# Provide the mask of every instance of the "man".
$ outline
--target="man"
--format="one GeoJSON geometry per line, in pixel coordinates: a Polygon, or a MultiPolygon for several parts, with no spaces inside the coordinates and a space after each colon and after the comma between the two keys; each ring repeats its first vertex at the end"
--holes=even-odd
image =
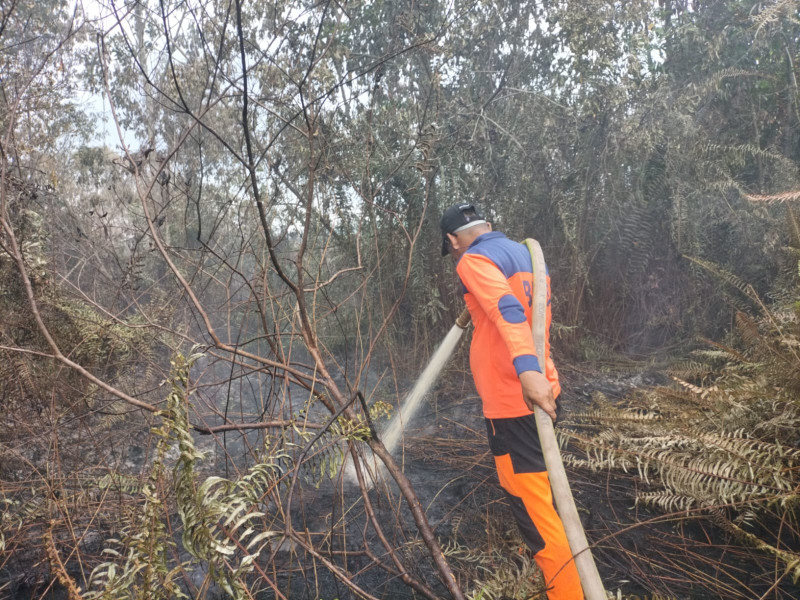
{"type": "Polygon", "coordinates": [[[494,232],[474,204],[462,204],[449,207],[439,221],[443,238],[442,256],[449,254],[457,261],[456,269],[462,284],[466,303],[474,325],[470,354],[470,365],[477,390],[482,401],[490,448],[494,457],[500,483],[505,491],[523,537],[544,575],[549,600],[577,600],[583,598],[582,588],[561,521],[554,508],[551,490],[532,409],[538,405],[555,421],[556,417],[556,398],[560,391],[558,374],[549,354],[549,331],[551,319],[549,281],[548,277],[545,357],[536,356],[531,329],[533,294],[533,279],[531,258],[526,246],[510,240],[502,233],[494,232]]]}

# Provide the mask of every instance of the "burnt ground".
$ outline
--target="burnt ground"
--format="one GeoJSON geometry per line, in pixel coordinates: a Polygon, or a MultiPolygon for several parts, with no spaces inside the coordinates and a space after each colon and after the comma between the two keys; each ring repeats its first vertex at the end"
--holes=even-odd
{"type": "MultiPolygon", "coordinates": [[[[684,599],[727,598],[731,599],[766,598],[783,599],[800,598],[800,587],[783,574],[782,566],[769,556],[743,547],[704,517],[669,516],[635,505],[638,482],[635,477],[608,472],[595,473],[567,468],[576,502],[606,589],[627,597],[671,597],[684,599]]],[[[419,417],[420,424],[413,432],[414,478],[422,497],[437,494],[436,510],[429,514],[433,520],[457,516],[461,524],[469,520],[499,529],[492,534],[481,526],[471,542],[485,547],[501,537],[511,538],[508,551],[520,543],[514,534],[515,525],[497,484],[485,441],[485,432],[478,399],[463,376],[445,392],[440,384],[438,395],[429,413],[419,417]],[[446,488],[442,483],[463,475],[446,488]],[[440,482],[436,492],[430,484],[430,480],[440,482]]],[[[665,384],[670,381],[657,369],[639,366],[615,373],[561,367],[563,393],[559,401],[563,416],[590,407],[592,393],[601,392],[611,401],[622,401],[633,389],[665,384]]]]}
{"type": "MultiPolygon", "coordinates": [[[[800,598],[800,588],[785,580],[772,587],[781,574],[773,560],[742,548],[703,519],[669,518],[634,505],[637,482],[633,476],[568,469],[574,496],[606,588],[627,598],[635,597],[697,599],[800,598]]],[[[468,373],[448,372],[407,431],[401,459],[463,588],[475,590],[477,579],[484,583],[503,570],[520,575],[530,575],[531,558],[517,534],[515,524],[497,482],[486,441],[480,405],[468,373]]],[[[311,536],[323,536],[344,513],[351,513],[348,538],[333,536],[321,545],[340,561],[341,552],[348,551],[347,567],[361,587],[378,598],[420,598],[397,579],[370,565],[370,559],[358,553],[364,546],[363,534],[377,555],[383,550],[371,529],[362,527],[364,516],[352,508],[362,505],[358,492],[350,486],[324,482],[319,487],[304,486],[298,497],[296,523],[303,523],[311,536]]],[[[590,407],[592,394],[599,390],[610,400],[622,401],[628,392],[638,387],[663,384],[667,379],[651,366],[616,373],[561,366],[563,391],[560,403],[564,416],[590,407]]],[[[356,597],[340,582],[290,543],[278,548],[274,573],[277,585],[291,599],[343,600],[356,597]]],[[[445,598],[448,594],[436,577],[399,494],[390,487],[388,494],[375,489],[369,493],[378,517],[412,572],[445,598]],[[402,527],[388,527],[398,521],[402,527]]],[[[273,598],[273,593],[264,589],[257,598],[273,598]]],[[[15,598],[33,598],[21,588],[15,598]]],[[[525,597],[509,593],[506,598],[525,597]]],[[[65,597],[57,592],[48,597],[65,597]]]]}

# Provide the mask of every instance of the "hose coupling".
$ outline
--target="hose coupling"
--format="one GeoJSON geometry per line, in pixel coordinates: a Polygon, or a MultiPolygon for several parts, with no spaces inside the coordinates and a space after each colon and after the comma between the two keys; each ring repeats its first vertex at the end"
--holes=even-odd
{"type": "Polygon", "coordinates": [[[471,321],[471,316],[468,309],[465,308],[456,320],[455,324],[462,329],[466,329],[471,321]]]}

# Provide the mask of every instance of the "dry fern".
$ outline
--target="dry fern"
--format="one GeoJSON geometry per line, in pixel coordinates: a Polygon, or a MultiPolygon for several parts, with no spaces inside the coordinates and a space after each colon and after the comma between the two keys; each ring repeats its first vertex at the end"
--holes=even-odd
{"type": "MultiPolygon", "coordinates": [[[[565,452],[565,462],[574,467],[635,473],[641,483],[635,502],[669,513],[688,512],[704,514],[743,543],[775,557],[794,580],[800,575],[796,514],[800,501],[800,409],[795,383],[800,363],[795,352],[796,310],[762,308],[760,321],[741,311],[736,316],[737,347],[702,340],[714,349],[697,351],[692,355],[705,359],[702,363],[695,360],[679,362],[671,369],[675,385],[634,392],[625,399],[626,407],[611,407],[605,398],[597,396],[594,408],[575,414],[561,433],[571,444],[565,452]],[[773,531],[777,523],[793,523],[775,544],[773,531]]],[[[748,284],[717,269],[715,273],[752,298],[748,284]]],[[[702,264],[705,269],[714,271],[713,265],[702,264]]]]}
{"type": "Polygon", "coordinates": [[[771,204],[788,202],[800,200],[800,191],[790,191],[781,193],[768,195],[758,195],[744,194],[744,197],[751,202],[760,203],[771,204]]]}
{"type": "Polygon", "coordinates": [[[792,19],[796,21],[797,19],[794,15],[797,11],[799,3],[795,0],[778,0],[773,3],[762,3],[758,6],[764,6],[758,13],[752,16],[753,21],[756,29],[756,36],[765,27],[773,23],[777,22],[782,18],[792,19]]]}
{"type": "Polygon", "coordinates": [[[58,580],[66,591],[68,600],[82,600],[82,596],[79,588],[73,578],[69,575],[56,547],[54,539],[53,532],[56,522],[52,520],[45,534],[45,550],[51,571],[55,573],[58,580]]]}
{"type": "Polygon", "coordinates": [[[689,256],[685,256],[685,258],[739,291],[754,302],[758,303],[760,300],[751,285],[746,282],[734,274],[729,272],[715,264],[705,260],[689,256]]]}
{"type": "MultiPolygon", "coordinates": [[[[709,365],[695,361],[683,361],[673,365],[669,370],[670,375],[680,379],[689,380],[703,380],[714,372],[714,369],[709,365]]],[[[723,354],[722,358],[725,358],[723,354]]]]}

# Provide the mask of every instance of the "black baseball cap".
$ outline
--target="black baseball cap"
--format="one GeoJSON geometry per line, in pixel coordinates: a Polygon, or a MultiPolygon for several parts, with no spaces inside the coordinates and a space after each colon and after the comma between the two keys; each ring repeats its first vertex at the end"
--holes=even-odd
{"type": "Polygon", "coordinates": [[[480,224],[485,224],[486,222],[480,209],[476,205],[467,203],[450,206],[444,212],[440,221],[440,226],[442,234],[442,256],[447,256],[449,247],[449,241],[446,234],[454,234],[461,230],[480,224]]]}

